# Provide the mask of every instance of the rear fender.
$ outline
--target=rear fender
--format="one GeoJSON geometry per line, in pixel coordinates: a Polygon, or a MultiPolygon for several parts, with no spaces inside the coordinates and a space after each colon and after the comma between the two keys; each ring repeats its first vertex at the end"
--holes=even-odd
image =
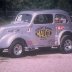
{"type": "Polygon", "coordinates": [[[58,36],[58,45],[60,45],[61,41],[60,43],[61,39],[61,38],[65,32],[69,32],[71,31],[63,30],[65,31],[61,31],[58,36]]]}

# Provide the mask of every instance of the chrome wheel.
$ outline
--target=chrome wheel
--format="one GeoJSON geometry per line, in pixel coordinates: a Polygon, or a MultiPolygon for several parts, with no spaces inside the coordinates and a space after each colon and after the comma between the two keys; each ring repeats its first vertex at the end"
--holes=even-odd
{"type": "Polygon", "coordinates": [[[72,53],[72,37],[69,35],[64,35],[61,39],[60,51],[63,53],[68,53],[66,54],[71,53],[72,53]]]}
{"type": "Polygon", "coordinates": [[[69,39],[65,41],[64,45],[64,49],[67,51],[72,50],[72,41],[69,39]]]}
{"type": "Polygon", "coordinates": [[[17,44],[14,46],[14,54],[17,55],[21,55],[21,54],[23,50],[21,49],[23,49],[22,46],[23,45],[17,44]]]}

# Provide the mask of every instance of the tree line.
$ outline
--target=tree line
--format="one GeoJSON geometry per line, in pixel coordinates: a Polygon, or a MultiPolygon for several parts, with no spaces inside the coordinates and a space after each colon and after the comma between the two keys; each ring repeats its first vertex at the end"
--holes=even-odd
{"type": "Polygon", "coordinates": [[[0,10],[7,11],[19,11],[29,9],[62,9],[70,12],[71,10],[72,12],[72,0],[0,0],[0,10]]]}

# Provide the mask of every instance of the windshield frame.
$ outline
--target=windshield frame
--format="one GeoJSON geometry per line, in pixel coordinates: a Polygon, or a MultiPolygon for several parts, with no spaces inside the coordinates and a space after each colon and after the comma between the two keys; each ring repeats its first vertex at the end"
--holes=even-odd
{"type": "MultiPolygon", "coordinates": [[[[15,19],[15,22],[19,23],[20,22],[31,23],[32,18],[32,15],[32,14],[25,13],[23,14],[18,14],[15,19]],[[30,20],[29,21],[27,20],[26,22],[22,20],[22,17],[20,21],[17,21],[17,20],[19,16],[20,15],[30,15],[31,17],[30,19],[29,17],[30,20]]],[[[26,18],[26,17],[25,16],[25,18],[26,18]]]]}

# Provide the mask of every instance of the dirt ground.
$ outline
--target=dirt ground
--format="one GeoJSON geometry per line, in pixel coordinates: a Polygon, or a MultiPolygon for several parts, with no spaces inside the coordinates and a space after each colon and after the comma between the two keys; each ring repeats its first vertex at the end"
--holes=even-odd
{"type": "Polygon", "coordinates": [[[9,53],[5,53],[3,52],[0,56],[0,72],[72,72],[72,54],[61,54],[58,50],[54,49],[50,50],[44,49],[39,50],[36,54],[35,54],[31,52],[26,54],[25,58],[24,56],[20,58],[10,58],[8,54],[9,53]]]}

